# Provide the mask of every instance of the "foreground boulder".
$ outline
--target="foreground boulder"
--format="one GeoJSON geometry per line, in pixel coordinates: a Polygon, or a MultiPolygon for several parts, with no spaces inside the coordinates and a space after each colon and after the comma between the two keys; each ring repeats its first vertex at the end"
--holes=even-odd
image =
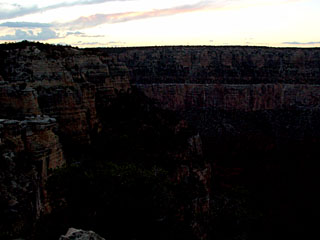
{"type": "Polygon", "coordinates": [[[61,240],[106,240],[94,232],[92,231],[85,231],[80,229],[70,228],[69,228],[66,234],[67,235],[63,235],[58,239],[61,240]]]}

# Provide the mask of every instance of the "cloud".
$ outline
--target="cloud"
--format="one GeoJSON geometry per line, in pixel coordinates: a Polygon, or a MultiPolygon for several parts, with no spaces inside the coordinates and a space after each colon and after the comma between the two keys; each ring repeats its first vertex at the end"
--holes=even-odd
{"type": "Polygon", "coordinates": [[[66,35],[67,36],[73,35],[79,37],[93,37],[95,38],[100,37],[104,37],[104,35],[88,35],[84,33],[79,31],[74,31],[76,32],[67,32],[66,35]]]}
{"type": "Polygon", "coordinates": [[[82,35],[85,33],[78,31],[74,32],[67,32],[66,36],[73,35],[82,35]]]}
{"type": "MultiPolygon", "coordinates": [[[[22,6],[18,4],[10,4],[9,6],[10,10],[7,9],[0,6],[0,20],[3,19],[7,19],[14,18],[20,16],[26,15],[40,11],[38,7],[37,6],[25,7],[22,6]]],[[[4,5],[3,3],[2,6],[4,5]]]]}
{"type": "Polygon", "coordinates": [[[35,35],[33,31],[30,31],[32,30],[26,31],[18,29],[15,32],[15,34],[11,35],[0,36],[0,40],[42,40],[55,39],[59,38],[59,35],[54,31],[48,28],[42,28],[40,32],[36,34],[35,35]]]}
{"type": "Polygon", "coordinates": [[[79,42],[72,43],[72,45],[77,46],[90,46],[88,45],[93,46],[105,46],[109,45],[107,43],[97,42],[89,42],[77,41],[79,42]]]}
{"type": "Polygon", "coordinates": [[[127,42],[117,41],[111,41],[107,42],[107,44],[124,44],[127,42]]]}
{"type": "Polygon", "coordinates": [[[0,27],[18,28],[38,28],[49,27],[53,25],[51,24],[45,23],[29,22],[5,22],[1,24],[0,23],[0,27]]]}
{"type": "Polygon", "coordinates": [[[282,44],[297,45],[313,45],[320,44],[320,40],[319,42],[300,42],[294,41],[292,42],[282,42],[282,44]]]}
{"type": "Polygon", "coordinates": [[[161,9],[157,9],[149,11],[141,12],[129,12],[110,14],[97,14],[86,17],[81,17],[75,20],[57,25],[61,26],[59,27],[64,27],[71,30],[82,29],[94,27],[102,24],[109,23],[117,23],[148,18],[168,16],[173,15],[204,10],[210,8],[220,8],[226,5],[230,1],[220,1],[216,2],[208,1],[200,1],[200,2],[193,4],[177,6],[177,7],[161,9]]]}
{"type": "Polygon", "coordinates": [[[99,42],[85,42],[79,41],[75,44],[78,45],[105,45],[107,44],[103,44],[99,42]]]}
{"type": "Polygon", "coordinates": [[[72,43],[72,45],[79,46],[99,46],[114,47],[118,47],[122,46],[126,44],[126,42],[120,41],[116,41],[100,42],[96,42],[98,41],[92,42],[78,41],[74,43],[72,43]]]}
{"type": "Polygon", "coordinates": [[[0,20],[3,19],[9,19],[26,15],[51,10],[64,7],[70,7],[82,5],[89,5],[98,4],[106,2],[123,1],[131,1],[129,0],[76,0],[78,1],[68,2],[64,2],[47,6],[42,8],[37,6],[38,5],[28,6],[24,6],[16,3],[7,5],[3,4],[0,3],[0,20]]]}

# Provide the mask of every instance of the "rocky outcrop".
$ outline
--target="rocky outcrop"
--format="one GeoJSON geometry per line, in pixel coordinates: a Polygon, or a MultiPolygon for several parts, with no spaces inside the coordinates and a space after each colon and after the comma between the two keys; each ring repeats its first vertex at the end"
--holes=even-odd
{"type": "Polygon", "coordinates": [[[188,139],[188,147],[184,152],[176,157],[183,160],[182,164],[178,166],[172,181],[179,185],[183,188],[188,189],[188,194],[185,195],[184,199],[185,203],[180,203],[177,214],[181,221],[190,221],[189,223],[194,235],[199,239],[207,239],[208,237],[209,219],[210,207],[212,172],[211,165],[203,159],[203,148],[201,138],[199,134],[192,136],[188,139]],[[190,220],[187,216],[193,216],[190,220]]]}
{"type": "Polygon", "coordinates": [[[0,109],[2,118],[8,118],[21,119],[27,116],[31,116],[40,115],[41,111],[39,108],[37,96],[37,92],[33,89],[29,87],[26,88],[26,84],[14,85],[4,83],[0,84],[0,103],[1,101],[0,109]]]}
{"type": "Polygon", "coordinates": [[[80,229],[70,228],[69,228],[66,234],[67,235],[63,235],[58,239],[61,240],[105,240],[105,238],[103,238],[94,232],[92,231],[85,231],[80,229]]]}
{"type": "Polygon", "coordinates": [[[84,144],[91,143],[90,134],[98,129],[98,119],[96,115],[96,99],[100,100],[100,105],[107,104],[109,99],[115,96],[117,91],[127,91],[129,88],[128,70],[124,64],[115,62],[109,58],[71,48],[56,48],[48,45],[32,46],[28,45],[21,49],[17,48],[3,51],[2,65],[7,67],[2,69],[2,76],[0,84],[0,117],[7,118],[23,119],[25,117],[33,116],[44,114],[56,118],[59,124],[58,134],[65,143],[84,144]]]}
{"type": "Polygon", "coordinates": [[[49,207],[46,202],[46,193],[44,189],[44,185],[47,178],[49,169],[55,169],[61,167],[65,162],[60,142],[58,136],[53,132],[56,127],[56,120],[52,118],[39,116],[37,117],[31,117],[24,120],[12,120],[0,119],[0,162],[1,166],[0,175],[0,182],[1,220],[6,223],[0,227],[4,238],[13,237],[17,234],[27,231],[35,220],[40,214],[49,210],[49,207]]]}

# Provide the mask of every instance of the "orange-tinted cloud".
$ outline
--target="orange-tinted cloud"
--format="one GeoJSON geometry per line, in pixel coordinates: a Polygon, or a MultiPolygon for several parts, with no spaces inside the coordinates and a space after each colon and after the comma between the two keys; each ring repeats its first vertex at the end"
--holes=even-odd
{"type": "Polygon", "coordinates": [[[101,24],[110,23],[110,24],[142,19],[167,16],[198,11],[200,11],[211,8],[219,8],[224,6],[230,1],[211,2],[213,1],[201,1],[197,3],[190,5],[184,5],[176,7],[163,9],[157,9],[149,11],[141,12],[129,12],[110,14],[97,14],[86,17],[81,17],[75,20],[65,23],[59,25],[60,27],[64,27],[73,30],[78,29],[82,29],[94,27],[101,24]]]}
{"type": "Polygon", "coordinates": [[[197,3],[193,4],[177,6],[177,7],[162,9],[157,9],[149,11],[139,12],[129,12],[109,14],[97,14],[86,17],[81,17],[75,20],[58,25],[62,27],[73,30],[78,29],[82,29],[94,27],[101,24],[110,23],[110,24],[114,23],[125,22],[135,20],[157,17],[160,17],[200,11],[212,9],[219,9],[225,7],[245,7],[257,5],[262,4],[273,4],[297,2],[302,0],[289,0],[267,1],[265,0],[252,2],[247,0],[202,0],[197,3]]]}

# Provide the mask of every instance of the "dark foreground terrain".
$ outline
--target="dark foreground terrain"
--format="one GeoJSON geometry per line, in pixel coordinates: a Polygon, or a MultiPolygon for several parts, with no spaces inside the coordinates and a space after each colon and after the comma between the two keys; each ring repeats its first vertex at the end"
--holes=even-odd
{"type": "Polygon", "coordinates": [[[107,239],[288,239],[292,237],[308,238],[317,229],[315,219],[319,218],[318,177],[320,147],[320,49],[245,47],[170,47],[83,49],[28,42],[0,45],[0,239],[57,239],[71,227],[92,230],[107,239]]]}

